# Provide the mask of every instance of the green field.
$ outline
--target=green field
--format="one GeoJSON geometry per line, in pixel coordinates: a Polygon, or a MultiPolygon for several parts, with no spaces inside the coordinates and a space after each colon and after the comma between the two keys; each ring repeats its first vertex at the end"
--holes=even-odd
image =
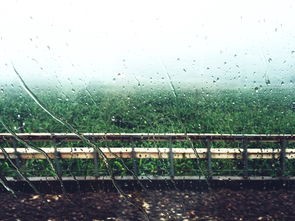
{"type": "MultiPolygon", "coordinates": [[[[295,99],[295,91],[290,89],[242,90],[200,90],[192,89],[172,91],[168,89],[144,90],[140,89],[108,90],[96,90],[92,89],[71,91],[67,93],[62,93],[55,89],[38,90],[32,91],[36,96],[43,109],[34,100],[23,88],[5,89],[1,94],[0,107],[2,124],[0,128],[0,132],[7,132],[4,126],[19,133],[19,128],[24,122],[24,132],[114,132],[159,133],[254,133],[295,133],[295,111],[291,106],[295,99]],[[65,126],[52,117],[48,112],[69,126],[65,126]]],[[[93,175],[94,167],[93,160],[69,160],[62,163],[65,175],[93,175]]],[[[169,162],[165,160],[143,160],[138,160],[139,168],[139,174],[169,174],[169,162]]],[[[191,160],[176,160],[175,165],[176,175],[185,175],[200,174],[206,167],[204,162],[198,162],[191,160]]],[[[53,173],[47,163],[43,160],[31,160],[23,163],[21,170],[27,175],[52,175],[53,173]]],[[[214,160],[213,165],[216,174],[240,174],[241,163],[233,160],[214,160]]],[[[265,160],[257,160],[249,164],[254,168],[252,174],[276,175],[278,162],[269,162],[265,160]]],[[[111,164],[116,174],[129,174],[127,167],[132,168],[132,160],[112,160],[111,164]]],[[[8,161],[1,160],[1,169],[5,175],[17,174],[8,161]]],[[[97,146],[118,146],[131,145],[121,142],[114,142],[104,143],[96,143],[97,146]]],[[[156,144],[151,142],[143,142],[132,145],[141,146],[167,146],[167,143],[156,144]]],[[[288,164],[289,174],[294,174],[294,167],[291,160],[288,164]]],[[[190,147],[190,143],[176,143],[173,147],[190,147]]],[[[49,146],[53,144],[39,142],[35,146],[49,146]]],[[[105,174],[105,166],[101,162],[100,167],[101,174],[105,174]]],[[[67,145],[82,146],[82,142],[73,144],[69,143],[67,145]]],[[[225,143],[212,144],[219,147],[224,147],[225,143]]],[[[202,147],[204,144],[195,144],[196,147],[202,147]]],[[[9,145],[3,142],[2,147],[9,145]]]]}

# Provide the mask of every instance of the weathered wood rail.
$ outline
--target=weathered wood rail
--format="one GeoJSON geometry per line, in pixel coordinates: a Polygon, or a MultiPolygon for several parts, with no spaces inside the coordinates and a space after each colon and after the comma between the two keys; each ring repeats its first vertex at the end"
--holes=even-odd
{"type": "MultiPolygon", "coordinates": [[[[124,158],[126,159],[131,158],[146,159],[150,158],[155,159],[169,159],[171,151],[173,154],[173,159],[206,159],[208,150],[205,148],[196,148],[195,150],[187,148],[145,148],[137,147],[139,148],[111,147],[112,148],[98,147],[105,155],[108,159],[119,158],[124,158]]],[[[95,158],[96,151],[95,148],[83,147],[75,147],[71,148],[67,147],[61,147],[55,148],[43,147],[39,149],[46,153],[50,159],[54,159],[57,151],[59,154],[59,158],[66,159],[91,159],[95,158]]],[[[22,159],[46,159],[45,155],[33,148],[4,148],[5,151],[11,159],[21,158],[22,159]]],[[[211,148],[210,151],[212,159],[243,159],[243,148],[211,148]]],[[[265,149],[252,148],[247,150],[248,159],[276,159],[280,158],[281,149],[265,149]]],[[[286,158],[291,159],[295,158],[295,149],[286,149],[285,154],[286,158]]],[[[5,159],[6,157],[3,151],[0,149],[0,159],[5,159]]]]}
{"type": "MultiPolygon", "coordinates": [[[[235,142],[239,141],[258,142],[275,142],[282,141],[295,142],[295,135],[291,134],[229,134],[193,133],[83,133],[79,134],[69,133],[17,133],[16,136],[24,141],[48,141],[52,140],[61,141],[81,141],[81,136],[92,141],[170,141],[168,140],[177,141],[231,141],[235,142]]],[[[7,141],[12,141],[15,139],[15,135],[8,133],[0,133],[0,142],[7,141]]]]}
{"type": "Polygon", "coordinates": [[[14,147],[2,147],[0,150],[0,159],[5,159],[8,157],[17,161],[32,159],[46,159],[45,152],[50,159],[54,159],[57,166],[58,174],[62,174],[62,169],[59,164],[61,159],[94,159],[96,173],[99,159],[98,148],[108,159],[117,158],[133,159],[133,170],[136,175],[138,171],[135,159],[144,159],[148,158],[161,159],[168,159],[170,167],[169,173],[171,177],[175,178],[174,163],[174,159],[205,159],[207,163],[206,178],[213,179],[212,159],[237,159],[242,161],[243,165],[243,179],[249,179],[248,172],[248,161],[251,159],[275,159],[279,160],[279,173],[277,177],[288,178],[286,175],[286,161],[295,159],[295,148],[288,148],[289,143],[295,142],[295,135],[291,134],[201,134],[189,133],[185,134],[177,133],[86,133],[79,134],[69,133],[20,133],[14,134],[4,133],[0,133],[0,144],[12,143],[14,147]],[[133,142],[137,141],[166,142],[168,147],[127,147],[123,144],[122,147],[109,147],[109,148],[97,146],[97,142],[109,142],[112,141],[133,142]],[[18,147],[17,145],[20,141],[28,143],[43,141],[52,143],[51,147],[32,148],[29,144],[24,147],[18,147]],[[57,147],[56,143],[61,141],[66,142],[73,142],[84,141],[83,144],[92,144],[91,147],[86,146],[78,147],[57,147]],[[184,141],[192,143],[191,148],[177,148],[173,147],[174,142],[184,142],[184,141]],[[277,143],[276,147],[253,148],[254,142],[259,143],[277,143]],[[223,148],[212,148],[211,142],[226,142],[229,147],[223,148]],[[239,142],[239,148],[231,148],[233,142],[239,142]],[[204,144],[205,148],[194,144],[200,142],[204,144]],[[252,147],[248,148],[250,143],[252,143],[252,147]]]}

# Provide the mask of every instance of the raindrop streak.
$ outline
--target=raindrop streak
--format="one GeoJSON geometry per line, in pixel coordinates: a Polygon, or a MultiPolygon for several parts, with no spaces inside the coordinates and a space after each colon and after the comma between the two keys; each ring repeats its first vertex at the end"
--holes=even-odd
{"type": "MultiPolygon", "coordinates": [[[[135,204],[130,201],[129,201],[127,196],[121,189],[117,184],[114,178],[113,170],[112,169],[105,154],[101,151],[101,149],[94,144],[88,139],[83,136],[83,134],[77,133],[79,132],[68,123],[63,121],[54,115],[48,110],[47,110],[41,102],[36,96],[28,87],[14,66],[15,65],[12,65],[14,70],[21,82],[22,86],[29,95],[36,103],[41,108],[55,120],[60,123],[74,133],[78,137],[83,141],[88,144],[96,150],[97,150],[101,157],[102,157],[103,161],[106,166],[111,178],[112,182],[112,183],[118,192],[132,205],[142,212],[147,220],[149,220],[147,213],[141,208],[135,204]]],[[[52,165],[53,168],[59,180],[64,193],[65,193],[63,184],[61,179],[57,173],[56,172],[49,158],[48,157],[50,165],[52,165]]],[[[17,139],[21,142],[22,142],[18,137],[17,139]]],[[[45,152],[44,153],[47,155],[45,152]]]]}
{"type": "MultiPolygon", "coordinates": [[[[113,153],[112,153],[110,148],[108,147],[109,152],[114,156],[119,159],[122,164],[123,164],[124,168],[126,168],[126,170],[130,172],[142,188],[143,190],[147,190],[146,189],[142,184],[135,173],[131,170],[129,168],[120,157],[113,153]]],[[[98,106],[94,99],[93,100],[93,96],[87,88],[85,85],[85,89],[96,106],[98,106]]],[[[112,122],[115,122],[116,121],[115,116],[112,116],[112,122]]],[[[129,99],[130,99],[129,95],[128,98],[129,99]]],[[[137,81],[137,78],[136,79],[137,81]]]]}
{"type": "Polygon", "coordinates": [[[14,197],[16,197],[15,192],[5,184],[5,177],[2,177],[2,175],[0,175],[0,182],[3,187],[9,192],[12,194],[13,194],[14,197]]]}
{"type": "Polygon", "coordinates": [[[33,149],[44,155],[52,170],[55,174],[57,177],[63,192],[64,193],[66,193],[61,179],[57,173],[54,166],[51,161],[50,158],[46,152],[41,149],[31,145],[26,142],[22,140],[9,128],[2,122],[2,119],[0,122],[9,133],[13,135],[13,136],[16,140],[24,145],[28,148],[32,148],[33,149]]]}
{"type": "Polygon", "coordinates": [[[85,90],[90,97],[93,103],[97,106],[97,104],[93,97],[92,93],[85,87],[85,90]]]}
{"type": "Polygon", "coordinates": [[[25,90],[30,96],[38,105],[39,106],[48,114],[54,119],[63,125],[66,126],[66,124],[56,117],[43,106],[38,99],[33,93],[27,86],[22,78],[15,68],[13,65],[13,67],[15,72],[19,78],[21,82],[22,86],[25,90]]]}
{"type": "Polygon", "coordinates": [[[169,80],[169,84],[173,93],[174,97],[177,98],[176,90],[173,83],[171,78],[168,72],[166,72],[167,75],[169,80]]]}
{"type": "MultiPolygon", "coordinates": [[[[0,147],[0,148],[2,151],[4,155],[9,162],[15,169],[20,176],[26,181],[33,190],[35,193],[40,195],[40,193],[30,181],[19,169],[19,167],[15,164],[14,163],[11,159],[9,155],[3,147],[0,147]]],[[[0,121],[2,125],[6,128],[8,128],[4,123],[0,117],[0,121]]]]}
{"type": "MultiPolygon", "coordinates": [[[[47,110],[44,106],[27,86],[22,78],[15,68],[13,65],[13,67],[15,72],[19,78],[21,82],[23,87],[25,90],[30,96],[38,105],[39,106],[48,114],[55,120],[72,131],[74,133],[81,139],[84,141],[86,140],[87,143],[91,143],[91,145],[95,147],[96,149],[96,146],[90,142],[90,141],[81,135],[76,132],[78,131],[74,129],[71,125],[66,122],[64,122],[60,119],[52,114],[49,110],[47,110]]],[[[106,158],[106,157],[99,149],[99,151],[103,156],[105,160],[106,158]]]]}
{"type": "MultiPolygon", "coordinates": [[[[195,148],[193,142],[189,139],[191,138],[187,137],[188,142],[190,143],[192,149],[193,149],[195,156],[196,154],[197,159],[197,163],[200,171],[203,175],[205,174],[203,170],[200,166],[199,161],[200,157],[195,148]]],[[[171,77],[168,72],[166,72],[168,77],[170,86],[172,89],[173,94],[176,100],[177,102],[178,100],[178,96],[177,96],[175,88],[173,83],[171,77]]],[[[185,131],[186,134],[186,130],[187,131],[185,126],[182,121],[179,120],[179,118],[178,116],[178,120],[180,124],[181,124],[185,131]]],[[[176,106],[176,114],[179,116],[179,112],[180,114],[178,103],[176,106]]],[[[210,183],[206,177],[206,182],[209,190],[211,191],[210,183]]],[[[168,69],[164,66],[166,70],[168,69]]]]}

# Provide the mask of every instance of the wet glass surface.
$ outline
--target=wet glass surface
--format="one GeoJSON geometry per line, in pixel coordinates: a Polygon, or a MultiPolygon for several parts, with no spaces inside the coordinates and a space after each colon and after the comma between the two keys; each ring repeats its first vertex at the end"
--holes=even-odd
{"type": "Polygon", "coordinates": [[[165,220],[292,220],[295,216],[292,206],[294,202],[295,94],[294,86],[295,78],[295,34],[294,3],[290,1],[281,2],[263,1],[190,1],[186,2],[156,1],[107,1],[53,1],[47,2],[25,1],[7,1],[0,9],[0,176],[1,201],[0,219],[25,220],[34,215],[36,220],[165,220]]]}

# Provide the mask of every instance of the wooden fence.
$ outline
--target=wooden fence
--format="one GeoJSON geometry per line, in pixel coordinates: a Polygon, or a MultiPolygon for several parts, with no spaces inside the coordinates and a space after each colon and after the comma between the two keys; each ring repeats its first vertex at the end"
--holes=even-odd
{"type": "Polygon", "coordinates": [[[249,179],[248,172],[248,161],[252,159],[277,159],[279,162],[279,173],[277,177],[286,179],[286,162],[295,158],[295,148],[288,148],[289,143],[295,142],[295,136],[292,134],[199,134],[189,133],[185,134],[167,133],[86,133],[79,134],[67,133],[20,133],[14,134],[4,133],[0,133],[0,144],[12,144],[13,147],[2,147],[0,151],[0,159],[7,159],[8,157],[17,161],[32,159],[45,159],[46,155],[56,161],[58,173],[62,175],[62,168],[58,165],[61,159],[93,159],[97,171],[99,159],[98,149],[109,159],[118,158],[133,159],[133,170],[136,175],[138,170],[135,159],[145,159],[149,158],[160,159],[168,159],[170,167],[169,176],[175,179],[174,162],[175,159],[205,159],[207,167],[206,170],[207,178],[213,179],[212,163],[212,159],[237,159],[242,161],[243,167],[243,179],[249,179]],[[99,141],[106,142],[114,141],[131,142],[147,141],[154,142],[168,142],[167,147],[133,147],[135,146],[127,147],[123,145],[119,147],[102,147],[96,146],[99,141]],[[79,147],[57,147],[56,142],[75,142],[82,141],[85,146],[79,147]],[[252,143],[276,143],[275,147],[253,148],[248,146],[252,143]],[[52,142],[52,147],[43,147],[37,148],[30,146],[33,142],[52,142]],[[175,142],[187,142],[191,143],[190,148],[179,148],[173,147],[175,142]],[[217,142],[226,142],[227,148],[213,148],[211,144],[217,142]],[[198,148],[196,143],[202,142],[206,148],[198,148]],[[239,148],[232,148],[233,143],[239,143],[239,148]],[[25,147],[17,147],[20,142],[25,147]],[[41,154],[40,150],[44,151],[41,154]]]}

